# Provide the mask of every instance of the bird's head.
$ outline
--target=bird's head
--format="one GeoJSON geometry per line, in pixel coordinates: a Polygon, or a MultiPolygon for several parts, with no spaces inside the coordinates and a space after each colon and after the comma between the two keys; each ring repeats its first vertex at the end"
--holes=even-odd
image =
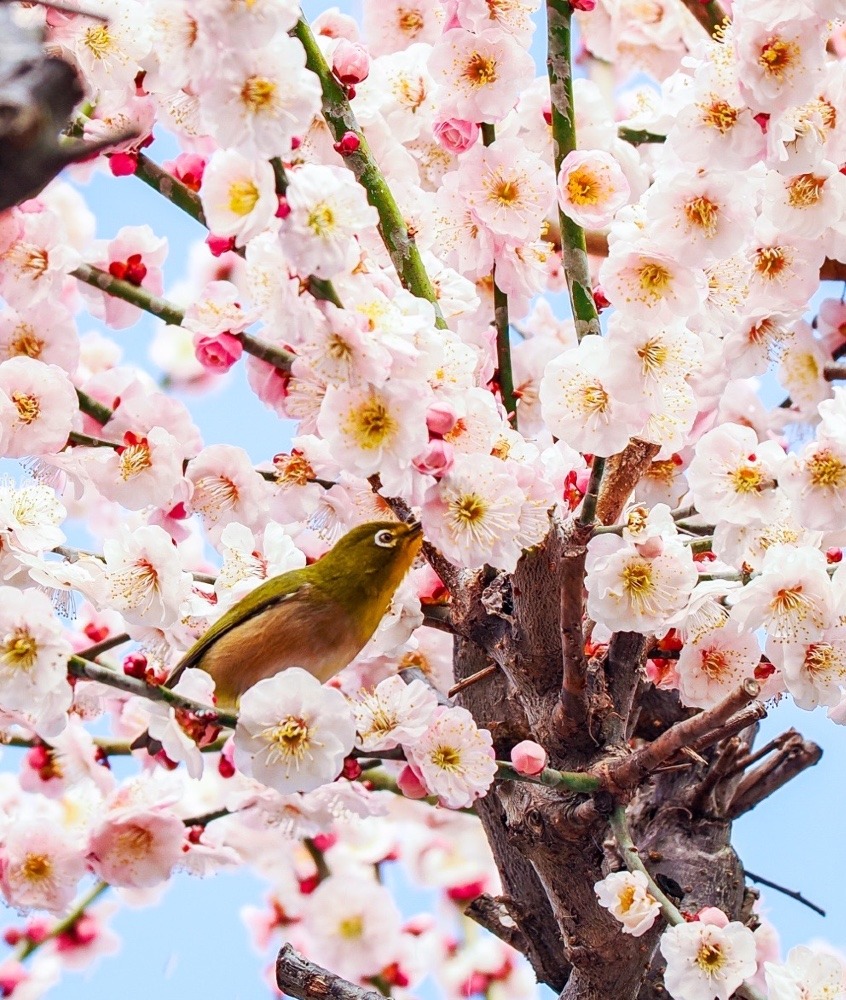
{"type": "Polygon", "coordinates": [[[350,589],[349,598],[356,600],[356,590],[371,590],[374,586],[386,593],[388,600],[413,563],[422,543],[422,528],[419,522],[406,523],[391,521],[377,521],[359,525],[340,538],[334,547],[316,566],[326,563],[325,569],[338,581],[336,587],[350,589]]]}

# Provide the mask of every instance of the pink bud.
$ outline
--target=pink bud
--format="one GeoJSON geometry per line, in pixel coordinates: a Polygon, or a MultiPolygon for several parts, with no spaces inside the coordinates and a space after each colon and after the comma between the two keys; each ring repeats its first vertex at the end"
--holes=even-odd
{"type": "Polygon", "coordinates": [[[610,302],[601,286],[596,286],[593,290],[593,297],[596,308],[600,312],[610,306],[610,302]]]}
{"type": "Polygon", "coordinates": [[[433,127],[434,136],[440,145],[447,151],[456,155],[465,151],[475,144],[478,138],[480,130],[476,123],[455,118],[449,118],[441,121],[436,121],[433,127]]]}
{"type": "Polygon", "coordinates": [[[403,768],[397,780],[397,784],[401,792],[407,797],[413,799],[419,799],[424,798],[430,793],[422,782],[420,778],[412,768],[408,765],[403,768]]]}
{"type": "Polygon", "coordinates": [[[243,352],[243,345],[237,337],[229,333],[223,333],[213,337],[200,337],[195,342],[195,356],[202,366],[213,373],[225,373],[239,360],[243,352]]]}
{"type": "Polygon", "coordinates": [[[545,750],[536,742],[529,740],[524,740],[515,746],[511,751],[511,760],[515,768],[519,773],[529,776],[534,776],[542,772],[547,764],[548,756],[545,750]]]}
{"type": "Polygon", "coordinates": [[[125,658],[123,662],[123,671],[126,675],[140,679],[144,677],[148,664],[146,656],[140,653],[130,653],[125,658]]]}
{"type": "Polygon", "coordinates": [[[454,428],[458,418],[457,414],[453,406],[445,401],[440,401],[429,406],[426,413],[426,424],[431,435],[445,436],[454,428]]]}
{"type": "Polygon", "coordinates": [[[596,0],[570,0],[570,4],[573,9],[585,12],[589,12],[595,9],[596,4],[596,0]]]}
{"type": "Polygon", "coordinates": [[[370,68],[370,58],[365,48],[356,42],[341,37],[334,51],[332,68],[338,79],[345,85],[354,85],[360,83],[367,78],[370,68]]]}
{"type": "Polygon", "coordinates": [[[358,37],[358,24],[351,16],[342,13],[336,8],[332,8],[318,15],[312,22],[312,28],[315,33],[330,38],[344,38],[354,42],[358,37]]]}
{"type": "Polygon", "coordinates": [[[417,471],[424,475],[433,475],[440,478],[451,469],[454,463],[454,447],[449,443],[438,438],[429,442],[425,450],[413,459],[412,464],[417,471]]]}
{"type": "Polygon", "coordinates": [[[202,156],[191,153],[181,153],[175,160],[163,162],[163,168],[174,176],[190,189],[197,192],[200,188],[206,164],[206,160],[202,156]]]}
{"type": "Polygon", "coordinates": [[[342,156],[348,156],[358,151],[360,147],[360,138],[354,131],[347,131],[338,142],[333,144],[333,148],[342,156]]]}
{"type": "Polygon", "coordinates": [[[287,199],[281,195],[278,198],[278,206],[274,216],[280,219],[286,219],[291,213],[291,209],[287,199]]]}
{"type": "Polygon", "coordinates": [[[210,251],[214,257],[219,257],[235,248],[235,242],[234,237],[226,237],[209,234],[205,241],[210,251]]]}
{"type": "Polygon", "coordinates": [[[575,485],[579,492],[583,495],[586,493],[590,478],[590,469],[576,471],[575,480],[575,485]]]}
{"type": "Polygon", "coordinates": [[[117,152],[109,156],[109,167],[112,174],[116,177],[133,175],[137,167],[138,157],[136,153],[122,152],[117,152]]]}
{"type": "Polygon", "coordinates": [[[696,914],[696,918],[699,922],[723,928],[729,923],[729,918],[723,911],[715,907],[704,907],[696,914]]]}
{"type": "Polygon", "coordinates": [[[447,895],[453,902],[460,903],[466,903],[480,895],[485,891],[486,885],[486,880],[484,877],[473,881],[449,887],[447,890],[447,895]]]}
{"type": "Polygon", "coordinates": [[[656,558],[662,554],[664,546],[664,542],[662,536],[655,536],[642,543],[635,542],[635,547],[639,553],[645,558],[652,559],[656,558]]]}

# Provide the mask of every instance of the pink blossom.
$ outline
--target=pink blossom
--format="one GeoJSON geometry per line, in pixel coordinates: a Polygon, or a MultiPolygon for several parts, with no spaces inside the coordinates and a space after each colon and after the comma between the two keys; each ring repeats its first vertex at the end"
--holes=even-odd
{"type": "Polygon", "coordinates": [[[630,193],[630,185],[618,163],[610,154],[600,150],[589,151],[575,150],[567,154],[561,165],[557,180],[558,202],[562,212],[583,227],[602,228],[610,223],[616,212],[627,203],[630,193]]]}
{"type": "Polygon", "coordinates": [[[55,365],[49,365],[26,356],[18,356],[0,363],[0,408],[3,418],[0,428],[0,453],[6,457],[17,457],[60,451],[67,442],[78,410],[78,403],[75,390],[66,373],[55,365]]]}
{"type": "Polygon", "coordinates": [[[164,810],[126,808],[108,815],[90,831],[87,848],[87,861],[96,875],[113,885],[131,888],[147,888],[159,885],[167,880],[181,857],[186,834],[185,826],[177,816],[164,810]]]}
{"type": "Polygon", "coordinates": [[[417,471],[424,475],[432,475],[439,478],[448,473],[453,466],[455,457],[452,445],[442,440],[431,440],[424,451],[414,458],[412,464],[417,471]]]}
{"type": "Polygon", "coordinates": [[[343,84],[352,85],[360,83],[367,78],[370,68],[370,59],[366,49],[356,42],[341,38],[335,48],[333,54],[332,68],[334,73],[343,84]]]}

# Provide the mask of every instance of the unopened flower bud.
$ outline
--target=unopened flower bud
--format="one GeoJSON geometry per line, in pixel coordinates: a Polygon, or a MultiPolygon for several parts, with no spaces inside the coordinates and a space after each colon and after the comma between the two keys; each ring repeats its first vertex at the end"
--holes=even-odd
{"type": "Polygon", "coordinates": [[[360,147],[360,138],[355,132],[347,131],[342,137],[340,141],[334,144],[333,147],[341,156],[348,156],[357,152],[360,147]]]}
{"type": "Polygon", "coordinates": [[[433,475],[440,478],[446,474],[452,468],[455,458],[453,445],[438,438],[429,442],[426,449],[412,460],[412,464],[417,471],[424,475],[433,475]]]}
{"type": "Polygon", "coordinates": [[[117,152],[112,154],[108,157],[109,167],[113,176],[117,177],[133,175],[137,169],[138,157],[138,153],[124,152],[117,152]]]}
{"type": "Polygon", "coordinates": [[[370,66],[370,58],[365,48],[356,42],[341,37],[334,51],[332,69],[337,78],[346,86],[358,84],[365,80],[369,74],[370,66]]]}
{"type": "Polygon", "coordinates": [[[696,913],[696,917],[701,923],[708,924],[722,928],[726,927],[729,922],[729,918],[723,911],[716,907],[704,907],[696,913]]]}
{"type": "Polygon", "coordinates": [[[147,667],[147,660],[146,656],[140,653],[130,653],[124,658],[123,665],[123,671],[126,675],[140,679],[144,678],[147,667]]]}
{"type": "Polygon", "coordinates": [[[443,149],[455,155],[463,153],[477,142],[480,130],[476,123],[456,118],[448,118],[435,123],[433,127],[434,136],[443,149]]]}
{"type": "Polygon", "coordinates": [[[413,799],[419,799],[424,798],[430,793],[414,770],[409,765],[403,768],[397,779],[397,784],[401,792],[407,797],[413,799]]]}
{"type": "Polygon", "coordinates": [[[243,352],[243,346],[240,340],[231,333],[226,332],[212,337],[200,337],[195,340],[195,355],[198,361],[206,370],[218,374],[226,373],[240,358],[243,352]]]}
{"type": "Polygon", "coordinates": [[[575,10],[586,12],[593,11],[596,5],[596,0],[570,0],[571,7],[575,10]]]}
{"type": "Polygon", "coordinates": [[[548,763],[548,755],[542,746],[532,740],[524,740],[515,746],[511,751],[511,761],[518,772],[527,776],[534,776],[542,772],[548,763]]]}
{"type": "Polygon", "coordinates": [[[206,238],[205,242],[214,257],[219,257],[235,248],[235,241],[234,237],[230,237],[218,236],[210,233],[206,238]]]}

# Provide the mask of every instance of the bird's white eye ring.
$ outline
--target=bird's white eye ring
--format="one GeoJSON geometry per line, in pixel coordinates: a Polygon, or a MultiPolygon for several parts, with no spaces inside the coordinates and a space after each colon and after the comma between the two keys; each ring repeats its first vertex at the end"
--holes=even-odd
{"type": "Polygon", "coordinates": [[[375,544],[381,547],[389,548],[395,546],[397,539],[391,530],[384,529],[377,532],[374,537],[375,544]]]}

